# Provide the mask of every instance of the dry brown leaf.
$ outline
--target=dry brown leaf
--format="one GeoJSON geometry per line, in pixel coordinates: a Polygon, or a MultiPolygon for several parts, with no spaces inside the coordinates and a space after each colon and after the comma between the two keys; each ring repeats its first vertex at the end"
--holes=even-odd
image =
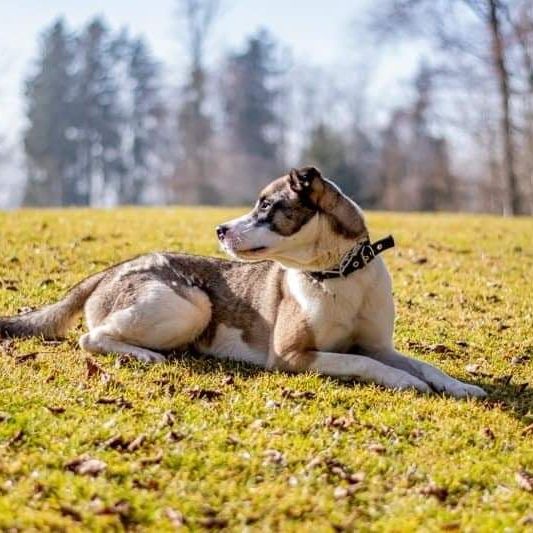
{"type": "Polygon", "coordinates": [[[37,358],[38,352],[32,352],[20,355],[19,355],[15,357],[15,362],[18,364],[25,363],[23,362],[33,361],[37,358]]]}
{"type": "Polygon", "coordinates": [[[281,394],[283,398],[297,400],[301,399],[310,400],[314,399],[316,397],[316,393],[312,391],[301,391],[293,390],[288,388],[284,388],[281,394]]]}
{"type": "Polygon", "coordinates": [[[56,414],[61,414],[65,413],[66,409],[65,407],[59,406],[46,406],[46,407],[51,413],[56,414]]]}
{"type": "Polygon", "coordinates": [[[268,449],[262,454],[265,458],[264,464],[273,464],[282,465],[286,464],[285,458],[281,452],[277,450],[273,449],[268,449]]]}
{"type": "Polygon", "coordinates": [[[431,483],[419,489],[419,493],[424,496],[432,496],[441,502],[445,502],[448,497],[449,493],[448,488],[439,486],[433,483],[431,483]]]}
{"type": "Polygon", "coordinates": [[[185,522],[185,518],[181,512],[173,509],[168,506],[165,510],[165,514],[168,519],[171,523],[173,527],[178,528],[184,526],[185,522]]]}
{"type": "Polygon", "coordinates": [[[496,437],[494,432],[493,431],[490,427],[486,427],[481,430],[481,434],[486,438],[490,440],[495,440],[496,437]]]}
{"type": "Polygon", "coordinates": [[[226,528],[228,524],[228,520],[220,517],[210,516],[199,520],[200,525],[207,529],[222,529],[226,528]]]}
{"type": "Polygon", "coordinates": [[[387,451],[385,446],[381,444],[377,443],[373,443],[367,446],[367,450],[380,455],[385,453],[387,451]]]}
{"type": "Polygon", "coordinates": [[[60,505],[59,509],[61,514],[66,517],[68,517],[76,521],[81,522],[83,519],[81,513],[72,507],[68,505],[60,505]]]}
{"type": "Polygon", "coordinates": [[[524,436],[533,435],[533,424],[530,424],[522,430],[521,435],[524,436]]]}
{"type": "Polygon", "coordinates": [[[533,492],[533,474],[530,473],[523,469],[520,469],[515,475],[515,479],[519,487],[524,490],[528,492],[533,492]]]}
{"type": "Polygon", "coordinates": [[[234,385],[235,382],[233,374],[229,374],[225,376],[222,381],[222,384],[226,386],[234,385]]]}
{"type": "Polygon", "coordinates": [[[208,389],[195,388],[187,390],[187,392],[191,399],[204,399],[209,401],[217,399],[222,396],[222,392],[214,389],[208,389]]]}
{"type": "Polygon", "coordinates": [[[133,452],[137,450],[142,447],[147,437],[143,434],[141,434],[132,441],[131,441],[127,447],[127,451],[129,452],[133,452]]]}
{"type": "Polygon", "coordinates": [[[159,464],[162,461],[163,457],[163,452],[159,451],[155,456],[151,457],[142,458],[139,462],[140,462],[141,466],[147,466],[155,464],[159,464]]]}
{"type": "Polygon", "coordinates": [[[325,426],[336,429],[346,430],[355,424],[356,422],[351,414],[348,416],[344,417],[328,416],[325,421],[325,426]]]}
{"type": "Polygon", "coordinates": [[[72,460],[65,464],[65,468],[77,474],[81,475],[85,475],[96,476],[103,472],[107,467],[106,463],[100,460],[90,457],[87,453],[72,460]]]}
{"type": "Polygon", "coordinates": [[[25,434],[23,430],[18,430],[17,432],[4,443],[4,447],[9,447],[22,441],[25,435],[25,434]]]}
{"type": "Polygon", "coordinates": [[[100,509],[95,512],[96,515],[118,515],[124,518],[128,516],[131,511],[131,507],[129,503],[125,500],[120,500],[111,505],[107,506],[100,509]]]}
{"type": "Polygon", "coordinates": [[[86,377],[87,379],[91,379],[95,377],[98,377],[106,373],[103,367],[93,359],[87,356],[86,361],[86,370],[87,368],[86,377]]]}

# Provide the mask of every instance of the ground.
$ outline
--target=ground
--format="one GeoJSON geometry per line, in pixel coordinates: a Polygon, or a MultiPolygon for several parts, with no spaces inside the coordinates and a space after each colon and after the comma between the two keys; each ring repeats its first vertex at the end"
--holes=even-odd
{"type": "MultiPolygon", "coordinates": [[[[485,387],[490,396],[485,401],[463,400],[393,391],[311,375],[290,375],[184,354],[163,365],[147,366],[111,356],[88,356],[76,346],[81,326],[63,342],[3,341],[0,347],[0,530],[171,530],[176,528],[274,531],[525,531],[533,529],[533,425],[533,305],[532,300],[533,220],[467,216],[370,213],[369,220],[374,239],[393,233],[398,247],[384,255],[393,276],[397,312],[396,345],[405,352],[435,364],[456,377],[485,387]]],[[[218,255],[213,226],[237,214],[238,210],[191,208],[152,209],[25,211],[0,214],[0,315],[52,301],[77,280],[106,266],[144,251],[169,250],[218,255]]]]}

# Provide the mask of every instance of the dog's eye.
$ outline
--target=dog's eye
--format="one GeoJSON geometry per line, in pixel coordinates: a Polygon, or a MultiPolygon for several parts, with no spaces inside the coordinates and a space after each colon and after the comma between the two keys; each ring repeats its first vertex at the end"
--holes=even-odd
{"type": "Polygon", "coordinates": [[[265,199],[261,201],[259,206],[260,210],[264,210],[263,211],[268,209],[271,207],[272,203],[271,201],[265,199]]]}

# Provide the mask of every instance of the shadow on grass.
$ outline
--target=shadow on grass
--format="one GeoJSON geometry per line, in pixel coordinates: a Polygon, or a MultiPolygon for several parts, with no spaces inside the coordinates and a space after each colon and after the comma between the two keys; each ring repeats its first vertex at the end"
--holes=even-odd
{"type": "MultiPolygon", "coordinates": [[[[513,416],[526,425],[533,423],[533,390],[527,382],[518,384],[509,382],[502,384],[496,384],[488,380],[482,381],[463,380],[467,383],[481,387],[488,393],[488,397],[477,401],[487,409],[499,409],[513,416]]],[[[193,371],[199,374],[210,374],[221,371],[228,374],[232,374],[242,379],[251,379],[273,372],[268,370],[245,363],[226,360],[200,354],[190,350],[186,352],[172,352],[167,354],[169,362],[179,361],[185,364],[193,371]]],[[[328,377],[326,378],[343,387],[353,388],[366,385],[353,378],[334,378],[328,377]]],[[[280,374],[292,375],[283,371],[274,371],[280,374]]]]}

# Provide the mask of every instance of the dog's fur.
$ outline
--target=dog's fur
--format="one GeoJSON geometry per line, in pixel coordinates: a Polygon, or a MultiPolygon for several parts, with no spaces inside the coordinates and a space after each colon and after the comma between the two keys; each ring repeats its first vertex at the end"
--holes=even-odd
{"type": "Polygon", "coordinates": [[[0,319],[0,336],[42,336],[55,339],[64,335],[76,317],[84,310],[89,331],[80,338],[80,346],[89,352],[130,354],[143,361],[164,361],[161,352],[191,345],[200,353],[296,372],[309,370],[332,376],[347,376],[397,389],[413,388],[422,392],[443,392],[457,397],[486,395],[482,389],[453,379],[429,364],[401,355],[393,347],[394,308],[389,274],[381,257],[377,257],[364,268],[347,276],[317,282],[307,273],[330,269],[338,264],[345,254],[369,237],[361,209],[314,167],[305,167],[275,180],[262,191],[255,207],[250,213],[217,228],[219,238],[224,249],[240,262],[183,254],[155,253],[138,257],[91,276],[73,288],[60,302],[23,315],[0,319]]]}

